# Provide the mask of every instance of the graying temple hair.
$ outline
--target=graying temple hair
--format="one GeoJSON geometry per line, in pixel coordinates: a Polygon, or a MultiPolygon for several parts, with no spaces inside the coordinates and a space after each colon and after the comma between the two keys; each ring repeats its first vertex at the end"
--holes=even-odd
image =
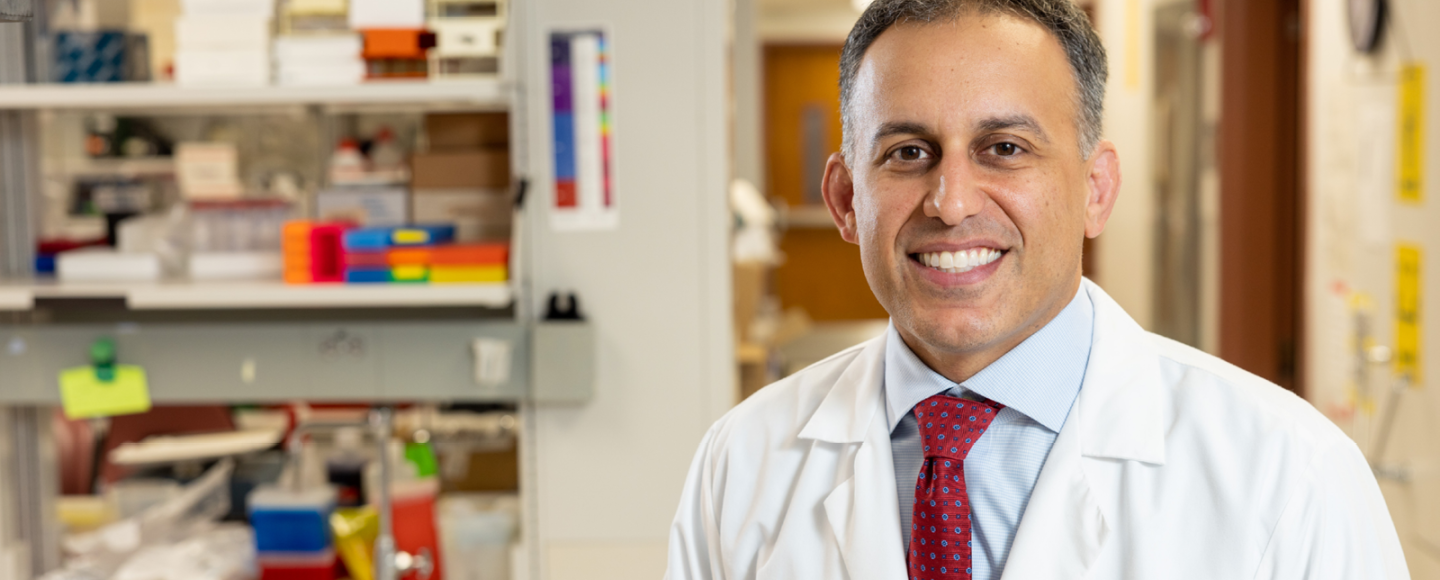
{"type": "Polygon", "coordinates": [[[840,66],[840,92],[843,142],[842,150],[847,162],[853,159],[855,137],[853,115],[850,109],[857,74],[865,52],[884,31],[899,23],[931,23],[958,18],[966,14],[1006,14],[1036,22],[1055,36],[1065,51],[1076,79],[1079,116],[1077,125],[1081,157],[1087,159],[1100,140],[1105,90],[1108,71],[1105,49],[1084,12],[1070,0],[874,0],[861,16],[850,33],[842,51],[840,66]]]}

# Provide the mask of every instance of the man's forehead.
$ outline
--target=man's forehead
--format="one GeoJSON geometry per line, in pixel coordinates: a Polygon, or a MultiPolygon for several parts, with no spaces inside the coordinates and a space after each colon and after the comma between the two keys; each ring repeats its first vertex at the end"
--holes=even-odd
{"type": "Polygon", "coordinates": [[[881,123],[894,120],[893,115],[960,114],[983,111],[985,116],[1028,114],[1041,117],[1047,116],[1029,109],[1059,106],[1058,114],[1073,115],[1076,86],[1063,47],[1046,29],[1031,21],[1003,14],[973,14],[934,23],[900,23],[883,32],[865,53],[856,76],[855,101],[857,116],[881,123]]]}
{"type": "Polygon", "coordinates": [[[998,56],[1004,61],[1015,62],[1027,60],[1037,64],[1045,60],[1068,70],[1068,61],[1063,48],[1053,34],[1034,21],[999,12],[963,13],[955,18],[928,22],[903,21],[889,27],[874,40],[863,55],[858,72],[860,76],[890,73],[897,70],[952,69],[998,56]]]}

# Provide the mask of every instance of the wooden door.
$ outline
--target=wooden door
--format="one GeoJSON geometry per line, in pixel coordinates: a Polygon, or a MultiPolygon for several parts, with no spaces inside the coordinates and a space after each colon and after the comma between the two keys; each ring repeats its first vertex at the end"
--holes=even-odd
{"type": "Polygon", "coordinates": [[[801,45],[783,44],[764,47],[764,92],[767,195],[790,207],[795,218],[781,238],[781,248],[787,259],[775,272],[774,290],[784,308],[801,307],[815,320],[848,320],[882,318],[889,316],[874,297],[864,277],[857,246],[845,242],[823,214],[820,184],[826,158],[840,148],[841,132],[838,90],[840,45],[801,45]]]}

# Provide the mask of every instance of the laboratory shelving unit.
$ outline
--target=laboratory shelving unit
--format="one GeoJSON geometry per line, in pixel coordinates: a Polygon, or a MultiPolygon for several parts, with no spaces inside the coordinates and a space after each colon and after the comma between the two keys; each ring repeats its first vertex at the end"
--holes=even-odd
{"type": "Polygon", "coordinates": [[[119,301],[127,310],[198,310],[295,309],[332,308],[398,308],[407,309],[453,307],[504,309],[512,305],[516,293],[511,283],[447,285],[344,285],[336,284],[290,285],[280,281],[256,280],[231,282],[182,282],[65,284],[53,281],[14,283],[0,283],[0,311],[28,311],[47,301],[78,299],[119,301]]]}
{"type": "Polygon", "coordinates": [[[7,86],[0,90],[0,110],[69,110],[146,111],[170,109],[200,110],[221,107],[282,107],[311,105],[333,108],[352,106],[381,108],[410,107],[497,110],[507,110],[511,107],[513,86],[502,79],[412,81],[406,80],[380,81],[352,86],[182,87],[168,84],[140,83],[68,84],[39,84],[7,86]]]}
{"type": "MultiPolygon", "coordinates": [[[[161,84],[60,85],[36,83],[25,53],[3,49],[16,44],[16,28],[0,32],[0,409],[0,430],[11,446],[8,475],[0,476],[0,514],[14,534],[29,543],[28,558],[37,574],[59,563],[52,509],[55,459],[46,453],[49,409],[58,403],[57,375],[61,369],[86,364],[86,348],[99,337],[115,339],[120,363],[145,366],[154,403],[331,401],[480,402],[512,403],[521,409],[522,533],[533,550],[535,533],[533,459],[525,418],[535,405],[584,403],[590,397],[585,368],[594,355],[588,332],[574,324],[553,326],[537,322],[529,309],[524,210],[517,207],[512,245],[511,282],[497,284],[439,285],[288,285],[279,281],[74,284],[30,279],[41,178],[39,119],[53,111],[107,111],[133,115],[302,111],[312,120],[347,112],[510,111],[512,172],[520,182],[527,173],[527,136],[520,78],[524,9],[509,10],[502,78],[455,81],[386,81],[339,87],[192,88],[161,84]]],[[[136,172],[165,171],[164,161],[142,160],[133,163],[136,172]]],[[[517,566],[533,570],[534,553],[517,566]]]]}

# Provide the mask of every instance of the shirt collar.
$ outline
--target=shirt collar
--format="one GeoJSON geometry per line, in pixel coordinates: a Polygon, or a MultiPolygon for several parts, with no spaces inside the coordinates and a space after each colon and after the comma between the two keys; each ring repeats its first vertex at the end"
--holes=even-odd
{"type": "MultiPolygon", "coordinates": [[[[964,393],[973,393],[1012,408],[1055,432],[1059,432],[1080,389],[1089,357],[1094,325],[1094,306],[1085,286],[1081,285],[1074,298],[1054,319],[1013,349],[959,386],[964,393]]],[[[892,432],[906,413],[916,404],[932,396],[954,388],[956,384],[928,367],[905,343],[892,322],[887,330],[884,373],[884,387],[887,417],[892,432]]]]}

